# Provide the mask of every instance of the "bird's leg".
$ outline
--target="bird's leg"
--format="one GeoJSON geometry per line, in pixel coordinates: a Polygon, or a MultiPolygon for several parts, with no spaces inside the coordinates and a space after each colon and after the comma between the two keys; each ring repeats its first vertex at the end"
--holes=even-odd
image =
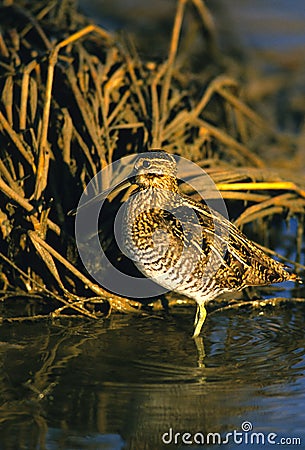
{"type": "Polygon", "coordinates": [[[195,329],[194,331],[193,338],[195,338],[199,335],[204,322],[207,314],[204,304],[197,304],[197,309],[194,324],[195,329]]]}

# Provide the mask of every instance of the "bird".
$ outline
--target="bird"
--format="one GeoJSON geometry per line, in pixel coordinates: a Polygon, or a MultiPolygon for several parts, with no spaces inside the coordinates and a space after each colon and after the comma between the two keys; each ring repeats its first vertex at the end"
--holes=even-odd
{"type": "Polygon", "coordinates": [[[244,234],[230,221],[218,212],[209,207],[206,203],[197,201],[182,193],[177,179],[177,164],[173,155],[161,149],[153,149],[138,156],[134,164],[132,175],[128,182],[124,181],[114,189],[118,191],[131,184],[135,184],[135,189],[126,202],[123,215],[121,232],[125,252],[144,276],[167,289],[195,300],[197,307],[195,316],[193,337],[198,338],[207,315],[206,304],[210,301],[225,294],[240,291],[246,287],[267,285],[287,281],[298,281],[297,275],[291,272],[282,264],[269,256],[244,234]]]}

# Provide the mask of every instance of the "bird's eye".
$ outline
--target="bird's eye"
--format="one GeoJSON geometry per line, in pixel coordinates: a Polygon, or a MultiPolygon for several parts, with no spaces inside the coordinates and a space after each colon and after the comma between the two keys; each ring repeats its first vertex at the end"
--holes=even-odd
{"type": "Polygon", "coordinates": [[[142,167],[146,169],[147,169],[151,166],[151,162],[147,160],[144,160],[142,164],[142,167]]]}

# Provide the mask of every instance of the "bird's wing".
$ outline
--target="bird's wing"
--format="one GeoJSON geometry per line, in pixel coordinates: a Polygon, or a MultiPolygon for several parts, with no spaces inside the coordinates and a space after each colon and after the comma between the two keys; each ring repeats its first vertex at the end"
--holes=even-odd
{"type": "Polygon", "coordinates": [[[257,248],[244,234],[240,232],[236,226],[216,211],[202,204],[187,197],[183,197],[183,206],[191,209],[196,212],[198,219],[198,224],[202,230],[202,238],[207,244],[211,246],[212,250],[222,254],[229,252],[244,264],[249,264],[247,257],[247,250],[249,246],[257,248]]]}
{"type": "Polygon", "coordinates": [[[240,267],[242,272],[246,271],[252,274],[255,272],[262,278],[258,284],[266,282],[267,283],[289,279],[290,275],[285,269],[283,264],[274,260],[266,254],[252,241],[247,238],[234,224],[218,213],[205,205],[183,196],[183,205],[192,209],[197,213],[200,224],[202,228],[203,240],[207,242],[211,251],[223,258],[223,265],[230,265],[232,261],[240,267]]]}

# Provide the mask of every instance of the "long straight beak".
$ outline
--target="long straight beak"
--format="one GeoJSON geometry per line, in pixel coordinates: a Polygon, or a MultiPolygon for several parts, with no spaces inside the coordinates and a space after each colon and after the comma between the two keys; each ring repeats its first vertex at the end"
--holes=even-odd
{"type": "Polygon", "coordinates": [[[116,195],[120,192],[133,184],[133,178],[128,178],[130,179],[124,180],[113,188],[110,188],[105,190],[86,202],[82,204],[78,207],[69,211],[67,214],[68,216],[72,216],[76,215],[79,211],[91,206],[101,201],[107,197],[110,193],[116,195]]]}

